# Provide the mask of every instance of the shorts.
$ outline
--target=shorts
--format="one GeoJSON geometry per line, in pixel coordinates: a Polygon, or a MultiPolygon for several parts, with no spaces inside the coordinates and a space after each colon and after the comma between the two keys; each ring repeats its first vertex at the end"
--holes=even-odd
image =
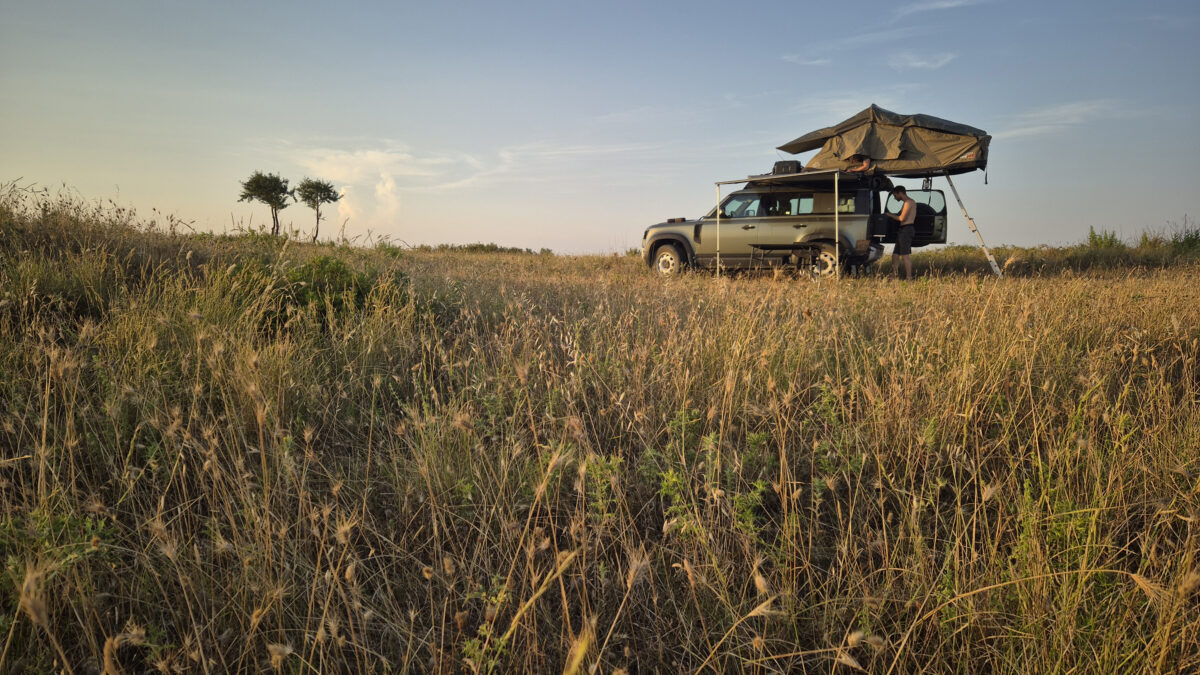
{"type": "Polygon", "coordinates": [[[912,243],[915,231],[914,225],[900,226],[898,230],[896,244],[893,251],[893,255],[910,255],[912,243]]]}

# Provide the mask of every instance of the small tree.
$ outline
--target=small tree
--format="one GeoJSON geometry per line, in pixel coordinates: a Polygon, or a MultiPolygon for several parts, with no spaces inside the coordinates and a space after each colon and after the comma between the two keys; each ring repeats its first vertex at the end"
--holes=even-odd
{"type": "Polygon", "coordinates": [[[278,236],[280,228],[277,212],[288,206],[287,198],[295,196],[288,188],[288,180],[281,177],[277,174],[265,174],[259,171],[255,171],[252,176],[242,183],[242,191],[239,201],[256,201],[266,204],[271,209],[271,213],[273,225],[272,234],[278,236]]]}
{"type": "Polygon", "coordinates": [[[339,202],[340,196],[331,183],[312,179],[305,177],[296,189],[296,198],[315,211],[316,223],[312,239],[314,244],[317,240],[321,215],[320,208],[322,204],[339,202]]]}

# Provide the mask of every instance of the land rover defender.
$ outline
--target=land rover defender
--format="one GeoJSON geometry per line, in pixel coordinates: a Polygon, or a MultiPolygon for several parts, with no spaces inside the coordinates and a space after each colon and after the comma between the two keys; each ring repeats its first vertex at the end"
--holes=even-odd
{"type": "MultiPolygon", "coordinates": [[[[718,207],[699,219],[676,218],[646,228],[642,242],[642,260],[660,276],[673,276],[688,268],[743,270],[791,266],[825,276],[836,272],[838,264],[846,268],[865,268],[883,256],[883,244],[896,242],[897,221],[884,215],[899,212],[901,204],[889,196],[893,185],[887,176],[839,173],[836,198],[833,171],[802,172],[791,162],[779,162],[772,173],[748,177],[745,187],[726,196],[718,207]]],[[[919,204],[913,247],[946,242],[946,200],[940,190],[908,190],[908,195],[919,204]]]]}

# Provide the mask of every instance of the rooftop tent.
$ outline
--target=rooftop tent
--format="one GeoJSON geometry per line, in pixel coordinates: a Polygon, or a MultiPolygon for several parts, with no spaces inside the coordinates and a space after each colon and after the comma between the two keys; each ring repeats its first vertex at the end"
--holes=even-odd
{"type": "Polygon", "coordinates": [[[983,130],[928,115],[901,115],[873,105],[837,125],[811,132],[779,147],[783,151],[795,154],[821,148],[804,168],[811,170],[846,169],[852,167],[851,157],[856,155],[871,157],[873,166],[878,172],[897,177],[917,177],[958,174],[986,168],[988,147],[991,137],[983,130]]]}

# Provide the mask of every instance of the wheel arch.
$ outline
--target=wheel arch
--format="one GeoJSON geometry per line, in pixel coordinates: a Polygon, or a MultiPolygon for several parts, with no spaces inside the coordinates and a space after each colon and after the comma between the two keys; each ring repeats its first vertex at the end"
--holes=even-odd
{"type": "Polygon", "coordinates": [[[690,242],[682,235],[675,233],[666,233],[660,235],[652,236],[648,244],[648,249],[650,253],[648,263],[650,267],[653,267],[655,254],[658,248],[666,244],[674,244],[679,246],[685,258],[684,262],[689,266],[695,265],[695,254],[690,242]]]}
{"type": "MultiPolygon", "coordinates": [[[[809,245],[824,244],[835,245],[835,237],[820,233],[814,233],[814,234],[803,237],[797,243],[809,245]]],[[[841,247],[842,257],[852,257],[855,252],[854,244],[845,234],[841,234],[841,247]]]]}

